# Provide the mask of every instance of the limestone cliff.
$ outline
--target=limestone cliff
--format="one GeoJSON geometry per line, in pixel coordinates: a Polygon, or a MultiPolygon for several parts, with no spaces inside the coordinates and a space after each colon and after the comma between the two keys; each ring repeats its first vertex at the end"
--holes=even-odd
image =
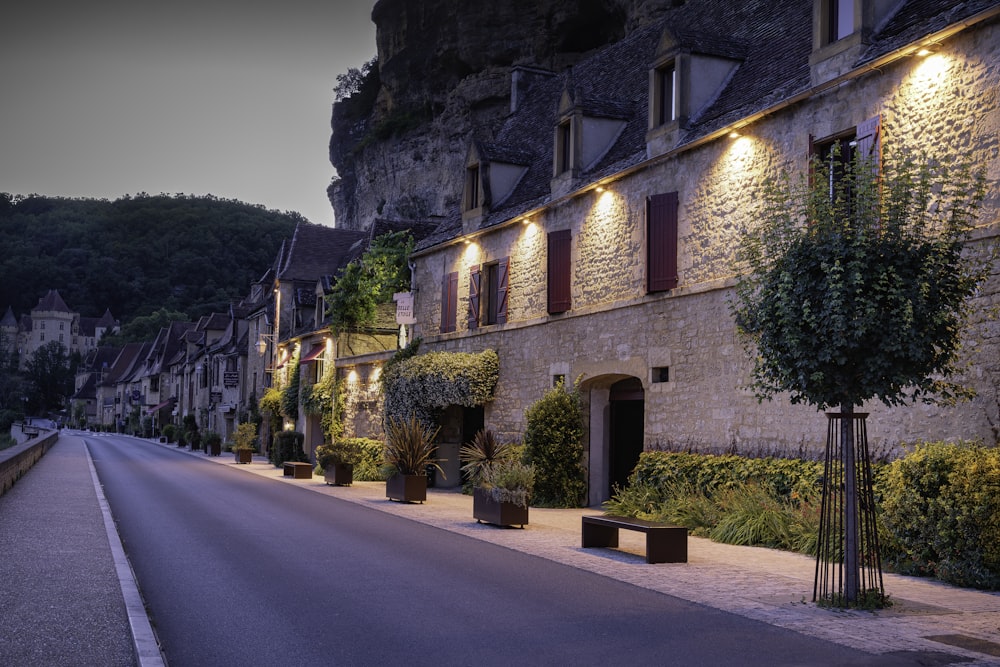
{"type": "Polygon", "coordinates": [[[445,214],[459,205],[463,167],[470,138],[489,139],[510,109],[511,73],[514,66],[557,72],[569,67],[592,50],[622,38],[629,31],[654,19],[675,2],[651,0],[506,0],[502,2],[469,2],[462,0],[378,0],[371,15],[376,26],[378,68],[372,73],[367,90],[334,104],[329,158],[340,176],[328,189],[338,228],[365,229],[375,217],[428,220],[445,214]]]}

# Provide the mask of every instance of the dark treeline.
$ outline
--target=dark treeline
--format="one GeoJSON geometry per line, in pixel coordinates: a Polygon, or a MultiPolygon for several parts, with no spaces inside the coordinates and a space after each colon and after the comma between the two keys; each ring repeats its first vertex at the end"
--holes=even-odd
{"type": "Polygon", "coordinates": [[[48,290],[57,288],[69,307],[84,316],[98,317],[108,308],[122,323],[164,309],[184,313],[193,319],[213,311],[225,311],[230,301],[245,296],[252,282],[260,278],[273,261],[283,239],[291,238],[296,224],[305,219],[297,213],[279,212],[237,201],[205,196],[138,195],[111,201],[0,194],[0,315],[9,304],[17,316],[28,313],[48,290]]]}

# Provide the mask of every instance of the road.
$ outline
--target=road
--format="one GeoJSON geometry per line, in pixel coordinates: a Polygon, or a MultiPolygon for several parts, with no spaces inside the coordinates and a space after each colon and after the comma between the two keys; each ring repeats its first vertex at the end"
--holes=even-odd
{"type": "Polygon", "coordinates": [[[170,667],[193,665],[769,665],[863,665],[909,664],[867,654],[596,575],[212,463],[152,444],[113,436],[85,438],[170,667]]]}

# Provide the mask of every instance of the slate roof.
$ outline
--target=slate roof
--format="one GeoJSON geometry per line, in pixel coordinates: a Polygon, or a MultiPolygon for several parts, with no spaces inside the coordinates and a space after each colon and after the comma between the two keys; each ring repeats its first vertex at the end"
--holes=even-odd
{"type": "MultiPolygon", "coordinates": [[[[553,136],[564,91],[570,94],[577,108],[589,115],[623,119],[628,122],[610,150],[576,180],[575,189],[636,166],[647,160],[645,137],[648,120],[649,71],[654,62],[661,39],[666,33],[679,52],[711,54],[739,60],[739,65],[715,97],[702,109],[694,110],[679,134],[677,148],[682,148],[731,124],[808,92],[812,87],[809,59],[812,52],[812,3],[801,0],[746,0],[739,2],[701,0],[670,9],[657,22],[638,29],[557,76],[528,78],[518,90],[519,107],[511,113],[493,141],[477,143],[482,159],[522,164],[529,168],[510,195],[489,210],[482,221],[481,229],[500,224],[552,201],[553,136]]],[[[905,0],[879,28],[855,66],[860,66],[964,20],[1000,6],[998,0],[905,0]]],[[[450,211],[435,230],[416,245],[419,251],[462,236],[461,210],[450,211]]]]}
{"type": "Polygon", "coordinates": [[[18,324],[11,307],[9,305],[4,315],[0,321],[0,327],[11,328],[16,328],[18,324]]]}
{"type": "Polygon", "coordinates": [[[316,281],[320,276],[330,273],[330,266],[340,266],[344,257],[350,254],[352,245],[368,236],[366,231],[347,230],[310,223],[301,222],[297,224],[292,240],[283,246],[279,256],[276,272],[276,278],[281,281],[294,280],[316,281]]]}
{"type": "Polygon", "coordinates": [[[40,299],[33,311],[54,312],[61,312],[70,313],[72,312],[59,294],[58,290],[50,289],[46,295],[40,299]]]}

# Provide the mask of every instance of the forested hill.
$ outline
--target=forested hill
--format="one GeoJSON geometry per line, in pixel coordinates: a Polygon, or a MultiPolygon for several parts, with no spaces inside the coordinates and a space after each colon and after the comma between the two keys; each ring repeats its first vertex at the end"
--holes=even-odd
{"type": "Polygon", "coordinates": [[[232,200],[195,196],[139,195],[113,201],[32,196],[22,197],[0,192],[0,316],[10,305],[16,316],[27,314],[50,289],[57,289],[69,307],[84,316],[99,317],[108,308],[122,323],[163,308],[196,318],[211,311],[225,311],[231,299],[246,295],[252,282],[260,278],[274,260],[283,240],[290,239],[298,222],[306,220],[297,213],[283,213],[232,200]]]}

